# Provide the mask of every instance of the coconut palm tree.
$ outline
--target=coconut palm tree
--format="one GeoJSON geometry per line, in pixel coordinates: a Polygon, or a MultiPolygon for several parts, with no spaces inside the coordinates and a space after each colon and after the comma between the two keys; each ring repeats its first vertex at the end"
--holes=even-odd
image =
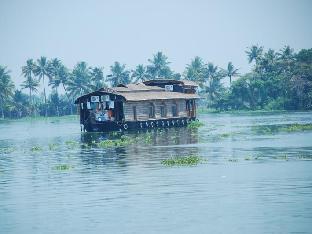
{"type": "Polygon", "coordinates": [[[233,66],[232,62],[229,62],[227,68],[227,70],[225,70],[226,75],[230,78],[230,83],[231,85],[232,77],[238,76],[236,75],[240,74],[238,72],[239,69],[235,69],[234,64],[233,66]]]}
{"type": "Polygon", "coordinates": [[[151,78],[155,79],[164,78],[171,78],[172,74],[172,72],[169,66],[170,62],[168,61],[168,57],[166,56],[161,52],[157,52],[154,56],[153,54],[153,59],[148,59],[148,60],[151,64],[147,66],[147,72],[151,78]]]}
{"type": "Polygon", "coordinates": [[[103,70],[105,68],[101,67],[90,67],[90,70],[91,80],[95,89],[99,89],[104,87],[106,86],[105,84],[103,70]]]}
{"type": "Polygon", "coordinates": [[[247,55],[248,59],[248,62],[251,63],[254,61],[257,63],[255,64],[257,64],[262,55],[263,51],[263,47],[261,46],[259,47],[258,45],[254,45],[250,47],[249,47],[247,51],[245,51],[247,55]]]}
{"type": "Polygon", "coordinates": [[[210,101],[213,102],[215,99],[221,92],[223,88],[222,83],[221,85],[221,80],[224,76],[224,72],[222,72],[216,65],[215,67],[213,63],[208,63],[207,67],[205,69],[205,75],[202,77],[204,78],[202,82],[201,81],[201,86],[204,90],[205,89],[209,96],[210,101]]]}
{"type": "Polygon", "coordinates": [[[14,83],[13,83],[9,74],[10,72],[7,68],[0,65],[0,98],[1,114],[3,119],[4,117],[4,107],[6,102],[13,96],[14,88],[14,83]]]}
{"type": "Polygon", "coordinates": [[[91,81],[90,70],[89,70],[86,62],[78,62],[76,66],[74,68],[70,77],[67,82],[67,90],[72,98],[75,98],[83,94],[91,91],[91,81]]]}
{"type": "Polygon", "coordinates": [[[123,84],[125,85],[130,83],[131,81],[129,73],[130,75],[130,73],[126,68],[125,64],[122,64],[122,66],[119,62],[115,62],[114,65],[110,66],[111,74],[107,80],[110,82],[111,82],[112,87],[114,87],[118,85],[119,84],[123,84]]]}
{"type": "Polygon", "coordinates": [[[144,81],[148,80],[148,75],[146,71],[146,67],[144,65],[140,64],[138,65],[137,65],[135,70],[132,72],[132,76],[131,76],[134,80],[134,82],[138,82],[140,81],[144,82],[144,81]]]}
{"type": "Polygon", "coordinates": [[[202,59],[200,57],[196,56],[191,62],[191,63],[186,65],[186,70],[185,68],[184,76],[186,79],[199,82],[203,80],[204,72],[204,63],[202,59]]]}
{"type": "Polygon", "coordinates": [[[29,89],[29,101],[31,113],[32,113],[33,107],[32,93],[35,92],[37,92],[37,88],[39,87],[39,82],[34,76],[35,64],[33,60],[34,59],[29,59],[26,61],[26,65],[22,67],[22,73],[26,79],[21,85],[23,89],[29,89]]]}
{"type": "MultiPolygon", "coordinates": [[[[67,88],[70,82],[71,76],[72,76],[68,69],[68,68],[63,65],[59,68],[58,75],[58,79],[63,88],[65,92],[65,94],[69,102],[70,103],[71,103],[71,99],[68,92],[67,88]]],[[[72,105],[70,105],[70,113],[73,114],[72,107],[72,105]]]]}
{"type": "Polygon", "coordinates": [[[278,54],[279,55],[281,59],[286,60],[290,60],[294,58],[294,50],[289,46],[287,45],[283,47],[278,54]]]}
{"type": "Polygon", "coordinates": [[[37,61],[37,62],[34,72],[35,70],[35,74],[39,79],[40,82],[42,79],[42,82],[44,90],[44,94],[45,110],[45,115],[47,118],[47,102],[45,86],[45,76],[50,77],[50,73],[49,64],[46,57],[42,56],[37,61]]]}

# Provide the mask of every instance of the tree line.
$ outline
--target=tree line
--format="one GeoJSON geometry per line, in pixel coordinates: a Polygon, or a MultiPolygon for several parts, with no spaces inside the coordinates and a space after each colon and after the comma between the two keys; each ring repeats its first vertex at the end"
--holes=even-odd
{"type": "Polygon", "coordinates": [[[78,62],[72,70],[66,67],[59,58],[49,59],[43,56],[36,60],[29,58],[21,69],[21,74],[25,78],[20,88],[16,88],[11,78],[9,69],[0,65],[0,105],[2,118],[6,117],[15,118],[26,116],[57,116],[75,113],[74,99],[81,95],[109,85],[113,87],[119,84],[128,84],[134,82],[140,82],[152,79],[187,79],[199,83],[199,93],[203,98],[201,102],[205,107],[221,110],[239,110],[244,109],[248,110],[267,109],[306,110],[312,110],[312,49],[303,49],[296,53],[287,45],[277,52],[271,49],[265,51],[262,46],[253,45],[246,50],[247,60],[253,65],[251,72],[244,74],[240,74],[238,69],[229,61],[226,68],[221,68],[210,62],[205,63],[201,57],[196,57],[187,64],[183,73],[177,73],[172,70],[167,56],[161,52],[154,54],[152,59],[148,59],[148,65],[139,64],[132,70],[128,69],[125,64],[116,61],[110,68],[108,73],[105,77],[103,67],[90,66],[85,62],[78,62]],[[52,90],[48,97],[46,91],[46,85],[52,90]],[[223,80],[228,79],[230,86],[225,86],[223,80]],[[43,88],[43,93],[37,93],[41,84],[43,88]],[[59,91],[60,86],[63,90],[62,95],[59,91]],[[238,78],[233,81],[234,76],[238,78]]]}

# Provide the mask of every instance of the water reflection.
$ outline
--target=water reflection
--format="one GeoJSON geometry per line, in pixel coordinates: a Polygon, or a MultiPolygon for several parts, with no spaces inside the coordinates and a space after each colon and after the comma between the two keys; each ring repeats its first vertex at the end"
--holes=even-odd
{"type": "Polygon", "coordinates": [[[113,164],[121,167],[125,167],[134,162],[137,163],[148,165],[156,161],[158,165],[160,161],[166,158],[178,155],[180,156],[192,154],[197,156],[198,152],[198,147],[191,146],[189,145],[197,144],[199,139],[199,134],[197,129],[179,128],[172,128],[168,129],[154,129],[146,131],[121,132],[105,133],[82,133],[81,136],[82,147],[80,147],[80,156],[84,164],[91,164],[98,165],[113,164]],[[127,136],[131,139],[135,139],[135,142],[125,146],[112,147],[102,148],[97,146],[96,143],[106,140],[114,140],[119,139],[123,136],[127,136]]]}

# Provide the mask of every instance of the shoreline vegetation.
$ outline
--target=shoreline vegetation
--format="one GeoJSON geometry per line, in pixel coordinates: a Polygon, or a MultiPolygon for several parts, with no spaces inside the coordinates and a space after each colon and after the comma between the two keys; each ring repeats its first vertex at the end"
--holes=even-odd
{"type": "Polygon", "coordinates": [[[199,105],[204,107],[199,112],[206,113],[221,112],[234,113],[244,111],[264,112],[271,111],[303,111],[312,110],[312,49],[302,49],[296,53],[291,47],[286,46],[277,51],[271,49],[265,50],[262,46],[252,45],[245,51],[248,62],[253,65],[251,71],[244,74],[239,74],[239,70],[230,61],[224,69],[210,62],[206,62],[198,56],[194,57],[181,73],[175,72],[170,66],[170,62],[164,53],[158,52],[149,60],[147,65],[139,64],[133,69],[128,69],[125,64],[116,61],[108,68],[90,66],[84,61],[79,62],[71,69],[65,66],[60,59],[56,58],[49,59],[43,56],[38,59],[28,59],[22,67],[20,72],[24,78],[23,83],[18,87],[13,83],[9,68],[0,64],[0,119],[16,119],[29,116],[37,117],[42,116],[48,117],[70,115],[77,113],[74,101],[77,97],[103,87],[112,87],[123,84],[135,83],[153,79],[187,79],[199,84],[198,94],[203,98],[199,101],[199,105]],[[39,89],[44,91],[39,93],[39,89]]]}
{"type": "MultiPolygon", "coordinates": [[[[297,111],[281,110],[224,110],[222,111],[214,109],[210,109],[203,107],[201,107],[197,109],[197,113],[200,114],[213,114],[211,115],[217,114],[215,115],[221,114],[242,115],[261,115],[259,114],[268,115],[272,114],[291,113],[312,112],[312,110],[297,111]]],[[[0,123],[24,121],[46,121],[55,122],[71,120],[75,120],[79,121],[79,116],[80,115],[76,114],[71,115],[69,114],[70,115],[54,116],[26,116],[19,118],[9,118],[1,119],[0,117],[0,123]]],[[[188,128],[193,129],[199,128],[203,126],[205,124],[200,121],[193,121],[195,122],[191,122],[188,126],[188,128]]]]}

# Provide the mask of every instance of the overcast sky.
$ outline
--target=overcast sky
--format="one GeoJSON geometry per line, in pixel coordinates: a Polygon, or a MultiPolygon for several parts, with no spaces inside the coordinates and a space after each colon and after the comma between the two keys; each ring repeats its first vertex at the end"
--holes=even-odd
{"type": "Polygon", "coordinates": [[[296,50],[312,47],[312,0],[253,0],[219,1],[189,0],[125,1],[71,1],[55,0],[51,1],[19,0],[0,0],[0,64],[9,68],[14,81],[18,86],[22,81],[21,68],[28,58],[36,59],[43,55],[52,58],[56,57],[61,59],[65,65],[71,68],[79,61],[85,61],[91,66],[103,66],[105,74],[109,74],[109,67],[115,60],[126,64],[128,68],[134,68],[138,63],[147,64],[147,59],[158,51],[164,52],[169,58],[172,68],[177,72],[183,72],[185,66],[196,56],[202,57],[205,62],[211,61],[224,68],[229,60],[243,72],[250,70],[245,53],[246,47],[256,44],[262,45],[266,48],[279,49],[288,44],[296,50]]]}

